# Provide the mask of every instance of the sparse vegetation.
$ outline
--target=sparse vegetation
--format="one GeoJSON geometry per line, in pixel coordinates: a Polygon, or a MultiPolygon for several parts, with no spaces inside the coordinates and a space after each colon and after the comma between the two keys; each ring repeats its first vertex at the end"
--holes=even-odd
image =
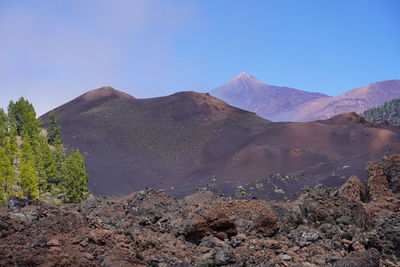
{"type": "Polygon", "coordinates": [[[372,108],[367,110],[362,113],[361,114],[362,117],[369,121],[377,123],[381,123],[385,121],[389,122],[391,124],[396,126],[400,126],[400,98],[398,98],[387,102],[383,105],[379,107],[372,108]]]}
{"type": "Polygon", "coordinates": [[[238,186],[236,187],[235,196],[240,198],[243,197],[247,196],[248,194],[243,186],[238,186]]]}
{"type": "Polygon", "coordinates": [[[281,179],[281,181],[286,183],[286,182],[294,180],[297,181],[303,176],[303,174],[295,173],[290,173],[286,175],[282,175],[278,173],[276,176],[280,181],[281,179]]]}
{"type": "Polygon", "coordinates": [[[42,122],[36,118],[36,113],[33,105],[23,98],[21,98],[16,102],[10,101],[7,114],[3,109],[0,109],[0,205],[4,205],[9,197],[18,197],[32,200],[58,202],[79,202],[85,199],[89,193],[87,186],[88,182],[88,175],[86,172],[83,158],[78,150],[72,151],[67,157],[60,134],[60,127],[53,112],[50,116],[50,124],[47,130],[48,134],[44,134],[40,127],[42,122]]]}

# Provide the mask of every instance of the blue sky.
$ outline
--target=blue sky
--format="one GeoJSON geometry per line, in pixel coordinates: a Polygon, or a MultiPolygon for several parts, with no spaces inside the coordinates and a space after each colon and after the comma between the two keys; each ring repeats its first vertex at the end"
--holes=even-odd
{"type": "Polygon", "coordinates": [[[377,81],[400,78],[400,1],[396,0],[227,0],[67,0],[17,0],[13,1],[0,1],[0,106],[5,107],[9,100],[24,96],[34,103],[39,115],[91,89],[108,85],[140,98],[166,95],[182,90],[208,91],[226,82],[241,72],[247,72],[269,84],[287,86],[310,91],[318,91],[331,95],[336,95],[350,89],[377,81]]]}

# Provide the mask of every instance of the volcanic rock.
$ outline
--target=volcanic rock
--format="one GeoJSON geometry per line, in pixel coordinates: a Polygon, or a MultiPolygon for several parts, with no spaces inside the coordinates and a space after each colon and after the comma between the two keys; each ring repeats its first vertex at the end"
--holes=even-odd
{"type": "Polygon", "coordinates": [[[123,197],[92,197],[79,204],[37,205],[28,205],[19,209],[0,208],[0,266],[212,266],[399,266],[400,253],[400,218],[397,206],[386,203],[389,191],[392,204],[397,202],[399,195],[393,192],[388,179],[397,173],[384,174],[385,165],[397,170],[399,163],[396,157],[387,157],[384,161],[369,164],[369,186],[372,196],[367,201],[342,192],[359,192],[348,188],[359,188],[357,179],[353,177],[341,191],[344,195],[340,195],[338,189],[319,186],[306,190],[298,200],[291,202],[280,202],[260,200],[236,200],[208,192],[202,192],[177,200],[161,190],[148,189],[123,197]],[[383,190],[382,198],[378,197],[379,190],[383,190]],[[146,219],[150,224],[139,224],[146,219]]]}
{"type": "Polygon", "coordinates": [[[348,181],[339,188],[339,195],[350,200],[357,201],[363,201],[367,198],[367,194],[366,185],[356,176],[351,176],[348,181]]]}
{"type": "Polygon", "coordinates": [[[340,260],[333,266],[338,267],[357,267],[361,266],[368,267],[379,267],[380,265],[380,254],[377,250],[373,249],[370,250],[362,252],[353,252],[344,259],[340,260]]]}
{"type": "Polygon", "coordinates": [[[320,237],[320,233],[317,231],[304,226],[301,226],[296,229],[290,234],[291,236],[294,240],[296,244],[302,248],[311,244],[311,242],[317,241],[320,237]]]}

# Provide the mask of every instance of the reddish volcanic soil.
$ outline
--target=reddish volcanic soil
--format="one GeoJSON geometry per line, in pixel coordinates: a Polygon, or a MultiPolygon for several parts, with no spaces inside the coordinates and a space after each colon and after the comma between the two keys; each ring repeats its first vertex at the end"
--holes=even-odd
{"type": "Polygon", "coordinates": [[[301,188],[319,183],[333,186],[342,184],[352,175],[358,175],[362,180],[366,180],[365,163],[370,160],[377,160],[385,154],[400,151],[400,129],[395,127],[381,127],[362,120],[354,113],[342,114],[329,120],[304,123],[274,123],[260,118],[256,114],[235,108],[212,96],[193,92],[183,92],[164,97],[145,99],[137,99],[109,87],[92,91],[54,110],[62,127],[62,135],[67,145],[79,148],[85,157],[90,178],[90,187],[96,195],[116,195],[127,194],[148,187],[166,189],[176,196],[183,196],[199,190],[211,190],[227,194],[237,193],[239,186],[243,186],[242,196],[248,198],[255,197],[271,199],[295,198],[301,188]]]}
{"type": "Polygon", "coordinates": [[[298,200],[288,203],[260,200],[236,200],[208,192],[201,192],[178,200],[159,190],[144,190],[121,198],[111,197],[91,198],[79,204],[58,205],[42,204],[14,198],[8,202],[8,207],[0,207],[0,266],[183,266],[273,266],[282,267],[286,266],[391,267],[399,266],[400,252],[400,155],[393,155],[380,162],[369,163],[367,167],[369,179],[365,184],[355,175],[339,188],[329,188],[319,185],[304,192],[298,200]]]}

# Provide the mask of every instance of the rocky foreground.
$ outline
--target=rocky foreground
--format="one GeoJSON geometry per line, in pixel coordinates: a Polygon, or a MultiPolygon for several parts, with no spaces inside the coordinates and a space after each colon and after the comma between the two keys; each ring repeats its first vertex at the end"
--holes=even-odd
{"type": "Polygon", "coordinates": [[[380,163],[370,163],[367,167],[369,179],[366,185],[354,176],[340,188],[328,188],[320,186],[307,190],[297,201],[285,203],[256,200],[233,200],[208,192],[203,192],[178,200],[162,191],[146,190],[121,198],[91,198],[78,205],[54,205],[34,203],[16,199],[9,200],[8,207],[0,207],[0,266],[197,266],[361,266],[365,267],[380,266],[400,266],[400,154],[384,158],[380,163]]]}

